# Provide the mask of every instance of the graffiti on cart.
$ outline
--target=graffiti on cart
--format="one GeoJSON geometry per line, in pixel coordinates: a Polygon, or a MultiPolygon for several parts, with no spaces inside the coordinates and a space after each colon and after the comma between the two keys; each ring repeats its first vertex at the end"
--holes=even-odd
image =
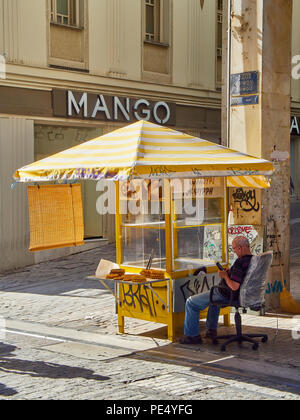
{"type": "Polygon", "coordinates": [[[221,235],[221,231],[219,226],[205,226],[204,231],[203,255],[204,260],[205,259],[212,260],[217,260],[222,259],[222,248],[221,235]]]}
{"type": "Polygon", "coordinates": [[[191,296],[203,293],[210,291],[211,287],[215,285],[215,275],[213,275],[210,282],[207,276],[205,276],[201,278],[190,279],[185,282],[182,286],[180,286],[181,293],[184,300],[185,301],[191,296]]]}
{"type": "Polygon", "coordinates": [[[166,309],[166,305],[161,301],[159,301],[157,297],[147,285],[127,285],[122,285],[122,289],[123,299],[121,303],[120,301],[120,306],[123,306],[127,309],[136,310],[142,313],[147,312],[152,316],[157,316],[157,310],[160,305],[159,311],[166,309]]]}

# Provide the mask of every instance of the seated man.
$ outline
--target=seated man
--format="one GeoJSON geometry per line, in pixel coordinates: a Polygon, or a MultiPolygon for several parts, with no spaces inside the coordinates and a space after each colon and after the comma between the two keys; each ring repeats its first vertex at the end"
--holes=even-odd
{"type": "MultiPolygon", "coordinates": [[[[230,269],[224,269],[224,271],[219,271],[219,275],[222,280],[219,284],[219,289],[215,289],[213,296],[213,301],[226,304],[230,302],[231,291],[234,291],[233,304],[239,299],[239,289],[246,275],[250,262],[252,256],[249,241],[243,236],[237,236],[232,243],[232,248],[238,258],[230,269]]],[[[220,307],[209,305],[210,301],[210,292],[192,296],[187,299],[185,310],[184,337],[178,341],[182,344],[202,344],[202,339],[199,330],[199,320],[200,312],[209,307],[206,324],[207,329],[206,338],[214,339],[217,335],[217,329],[220,307]]]]}

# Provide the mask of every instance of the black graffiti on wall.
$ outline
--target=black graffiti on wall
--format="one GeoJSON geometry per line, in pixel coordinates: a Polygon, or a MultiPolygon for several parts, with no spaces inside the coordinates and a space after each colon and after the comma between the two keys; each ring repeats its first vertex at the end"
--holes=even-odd
{"type": "Polygon", "coordinates": [[[258,212],[260,208],[260,203],[257,201],[255,189],[251,190],[245,190],[242,188],[238,188],[232,195],[233,198],[235,203],[239,203],[241,208],[244,212],[248,212],[253,211],[258,212]]]}

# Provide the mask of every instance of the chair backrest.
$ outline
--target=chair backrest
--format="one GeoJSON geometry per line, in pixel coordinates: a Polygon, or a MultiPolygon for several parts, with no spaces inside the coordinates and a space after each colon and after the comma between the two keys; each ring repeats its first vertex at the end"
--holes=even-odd
{"type": "Polygon", "coordinates": [[[270,251],[265,253],[255,256],[257,255],[252,256],[245,278],[241,286],[240,291],[240,295],[239,299],[241,307],[247,308],[248,307],[253,310],[258,310],[262,307],[265,302],[265,294],[267,277],[268,271],[271,265],[273,258],[273,251],[270,251]]]}

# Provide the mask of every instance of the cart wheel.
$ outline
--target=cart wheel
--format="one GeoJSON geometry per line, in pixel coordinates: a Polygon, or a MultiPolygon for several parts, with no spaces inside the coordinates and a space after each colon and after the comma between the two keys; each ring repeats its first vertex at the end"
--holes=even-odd
{"type": "Polygon", "coordinates": [[[261,341],[262,343],[266,343],[268,341],[268,337],[266,336],[267,337],[263,337],[261,341]]]}
{"type": "Polygon", "coordinates": [[[218,343],[219,343],[217,339],[216,338],[212,340],[212,342],[214,345],[218,345],[218,343]]]}
{"type": "Polygon", "coordinates": [[[252,347],[253,350],[257,350],[259,346],[258,342],[257,344],[256,342],[252,347]]]}
{"type": "Polygon", "coordinates": [[[221,346],[221,351],[226,351],[226,346],[224,345],[221,346]]]}

